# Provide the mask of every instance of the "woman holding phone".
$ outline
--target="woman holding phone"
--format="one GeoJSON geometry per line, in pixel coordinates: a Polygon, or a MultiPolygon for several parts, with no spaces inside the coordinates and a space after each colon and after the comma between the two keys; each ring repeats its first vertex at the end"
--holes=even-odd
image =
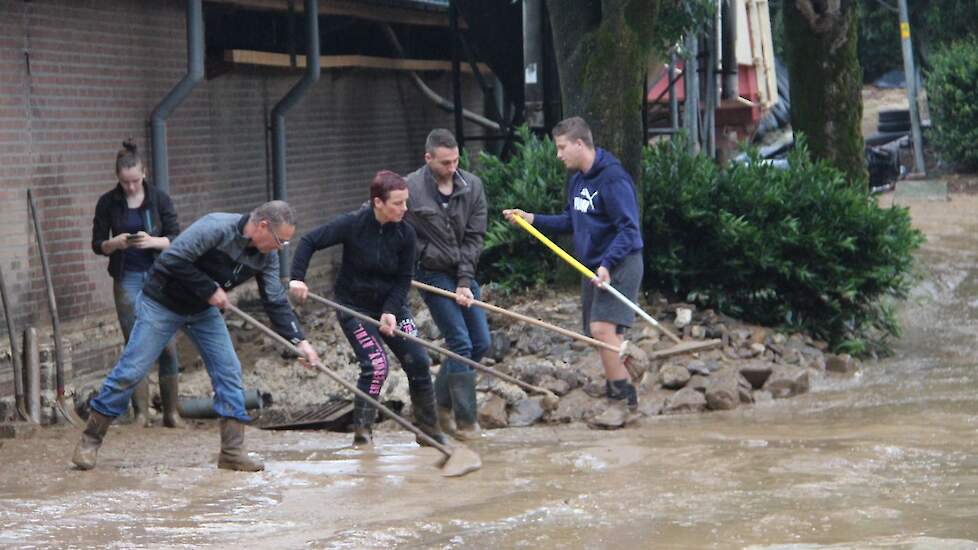
{"type": "MultiPolygon", "coordinates": [[[[159,252],[166,249],[179,232],[177,216],[170,197],[147,182],[144,165],[135,144],[128,139],[117,154],[115,168],[118,184],[99,198],[93,222],[92,247],[96,254],[109,256],[108,272],[113,279],[114,299],[120,325],[127,342],[135,319],[134,305],[143,285],[147,272],[159,252]]],[[[172,340],[159,357],[159,379],[164,426],[174,428],[183,426],[178,410],[178,364],[175,346],[172,340]]],[[[149,382],[144,379],[137,387],[132,399],[136,424],[149,426],[149,382]]]]}

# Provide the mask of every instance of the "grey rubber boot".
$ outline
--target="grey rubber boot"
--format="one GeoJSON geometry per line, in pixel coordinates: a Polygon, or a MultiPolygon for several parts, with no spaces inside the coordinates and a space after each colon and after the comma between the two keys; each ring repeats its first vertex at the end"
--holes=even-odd
{"type": "Polygon", "coordinates": [[[441,429],[448,433],[453,433],[456,429],[455,420],[453,415],[451,394],[449,388],[449,374],[446,367],[443,363],[434,381],[434,390],[438,420],[441,429]]]}
{"type": "Polygon", "coordinates": [[[354,427],[354,439],[353,444],[355,447],[362,446],[367,446],[372,444],[372,426],[374,422],[376,414],[376,409],[369,403],[365,400],[359,397],[354,397],[353,423],[354,427]]]}
{"type": "MultiPolygon", "coordinates": [[[[436,412],[435,391],[430,382],[419,388],[417,384],[411,385],[409,380],[409,390],[415,423],[418,428],[441,444],[447,444],[447,438],[439,427],[439,421],[436,412]]],[[[417,443],[422,446],[428,446],[421,438],[416,438],[417,443]]]]}
{"type": "Polygon", "coordinates": [[[109,427],[114,419],[92,410],[81,438],[73,453],[72,461],[80,470],[88,470],[92,469],[96,466],[98,450],[102,444],[105,435],[109,427]]]}
{"type": "Polygon", "coordinates": [[[218,461],[218,468],[237,471],[256,472],[264,470],[264,464],[259,460],[251,459],[244,447],[244,437],[245,425],[239,421],[232,418],[222,417],[220,421],[221,449],[218,461]]]}
{"type": "Polygon", "coordinates": [[[144,377],[137,385],[131,399],[133,410],[133,424],[137,426],[146,427],[151,426],[151,421],[149,411],[149,384],[148,379],[144,377]]]}
{"type": "Polygon", "coordinates": [[[170,428],[185,428],[186,426],[180,416],[178,403],[179,391],[179,376],[161,376],[159,380],[161,403],[163,414],[163,426],[170,428]]]}
{"type": "Polygon", "coordinates": [[[478,438],[482,432],[477,420],[476,380],[477,376],[474,369],[466,372],[454,373],[448,373],[449,379],[449,388],[452,400],[452,404],[456,429],[452,432],[452,436],[461,440],[468,440],[478,438]]]}

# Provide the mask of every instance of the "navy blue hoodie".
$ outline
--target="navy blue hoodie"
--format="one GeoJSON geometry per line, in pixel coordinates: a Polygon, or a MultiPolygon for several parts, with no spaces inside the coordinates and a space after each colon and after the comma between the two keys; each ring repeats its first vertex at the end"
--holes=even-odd
{"type": "Polygon", "coordinates": [[[556,215],[535,214],[533,225],[542,232],[553,235],[572,232],[576,258],[593,271],[602,265],[611,271],[624,257],[643,250],[643,243],[640,230],[636,191],[631,178],[614,155],[598,147],[594,162],[588,173],[576,172],[567,185],[568,203],[564,212],[556,215]]]}

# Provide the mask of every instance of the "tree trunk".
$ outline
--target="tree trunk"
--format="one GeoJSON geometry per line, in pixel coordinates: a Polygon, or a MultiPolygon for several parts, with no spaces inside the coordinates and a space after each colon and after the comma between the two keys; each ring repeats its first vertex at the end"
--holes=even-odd
{"type": "Polygon", "coordinates": [[[637,182],[640,177],[642,147],[644,143],[642,116],[643,79],[650,43],[660,0],[547,0],[559,77],[564,118],[580,115],[591,126],[596,145],[608,150],[618,157],[627,171],[637,182]]]}
{"type": "Polygon", "coordinates": [[[867,180],[865,164],[864,141],[860,131],[862,114],[861,87],[861,72],[857,55],[858,16],[856,0],[790,0],[785,2],[783,14],[784,19],[787,61],[790,76],[792,128],[796,132],[803,132],[807,137],[810,150],[815,157],[825,159],[847,174],[852,184],[865,185],[867,180]]]}

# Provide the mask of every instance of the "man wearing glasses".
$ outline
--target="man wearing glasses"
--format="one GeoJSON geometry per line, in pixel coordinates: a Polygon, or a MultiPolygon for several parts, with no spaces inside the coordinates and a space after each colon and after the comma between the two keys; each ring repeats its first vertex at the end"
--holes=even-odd
{"type": "Polygon", "coordinates": [[[122,355],[103,383],[98,396],[91,401],[91,416],[73,456],[73,462],[81,470],[95,468],[98,449],[112,420],[125,412],[132,392],[149,370],[162,349],[178,329],[183,329],[198,348],[214,388],[214,410],[220,416],[221,450],[218,461],[218,468],[245,471],[261,471],[264,467],[262,462],[249,458],[244,448],[244,425],[251,420],[245,409],[240,366],[221,312],[230,302],[225,292],[255,277],[264,308],[277,332],[297,346],[308,363],[319,363],[318,354],[304,337],[280,279],[278,250],[287,245],[295,232],[295,212],[285,201],[270,201],[247,214],[210,213],[190,225],[157,259],[151,268],[136,307],[136,321],[122,355]]]}

